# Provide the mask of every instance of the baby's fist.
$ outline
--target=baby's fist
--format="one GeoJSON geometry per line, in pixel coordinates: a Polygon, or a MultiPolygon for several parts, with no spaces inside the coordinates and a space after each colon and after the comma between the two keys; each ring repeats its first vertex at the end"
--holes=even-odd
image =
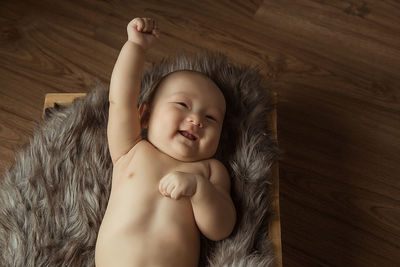
{"type": "Polygon", "coordinates": [[[157,25],[155,20],[150,18],[135,18],[128,24],[127,28],[128,40],[137,44],[141,46],[145,51],[151,47],[156,43],[158,39],[160,34],[158,30],[157,25]]]}
{"type": "Polygon", "coordinates": [[[196,175],[189,173],[176,171],[170,173],[166,175],[160,180],[159,185],[159,190],[162,195],[166,197],[169,197],[176,200],[180,199],[182,197],[190,197],[194,195],[196,191],[197,185],[197,179],[196,175]]]}

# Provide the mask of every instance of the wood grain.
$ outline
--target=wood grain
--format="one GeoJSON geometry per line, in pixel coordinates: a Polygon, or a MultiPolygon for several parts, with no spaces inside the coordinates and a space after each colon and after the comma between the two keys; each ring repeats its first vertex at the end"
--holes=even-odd
{"type": "Polygon", "coordinates": [[[59,1],[7,0],[0,3],[0,171],[12,166],[14,152],[26,142],[32,133],[35,122],[41,118],[44,95],[50,92],[70,93],[85,92],[99,80],[108,85],[113,65],[126,37],[125,26],[130,19],[136,16],[147,16],[157,18],[162,31],[162,40],[148,55],[148,63],[183,50],[192,51],[203,48],[224,52],[238,63],[248,64],[259,67],[278,96],[278,133],[280,145],[284,153],[279,164],[283,255],[283,266],[400,266],[400,2],[393,0],[378,1],[368,0],[328,0],[179,1],[120,1],[116,0],[102,1],[59,1]]]}

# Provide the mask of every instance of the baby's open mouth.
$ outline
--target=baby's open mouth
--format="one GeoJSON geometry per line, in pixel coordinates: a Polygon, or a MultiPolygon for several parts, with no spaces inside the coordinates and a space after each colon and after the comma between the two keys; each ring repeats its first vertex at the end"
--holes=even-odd
{"type": "Polygon", "coordinates": [[[197,137],[185,131],[179,131],[180,134],[190,140],[195,141],[197,140],[197,137]]]}

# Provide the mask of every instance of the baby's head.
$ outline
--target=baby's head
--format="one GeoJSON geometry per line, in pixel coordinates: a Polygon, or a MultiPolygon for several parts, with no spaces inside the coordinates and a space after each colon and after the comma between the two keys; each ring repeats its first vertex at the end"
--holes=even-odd
{"type": "Polygon", "coordinates": [[[147,129],[147,139],[162,152],[178,160],[185,161],[196,161],[211,158],[217,150],[221,133],[226,110],[226,102],[223,94],[216,84],[206,76],[199,72],[191,71],[177,71],[169,74],[160,80],[155,86],[154,91],[148,102],[144,102],[140,105],[139,110],[142,128],[147,129]]]}

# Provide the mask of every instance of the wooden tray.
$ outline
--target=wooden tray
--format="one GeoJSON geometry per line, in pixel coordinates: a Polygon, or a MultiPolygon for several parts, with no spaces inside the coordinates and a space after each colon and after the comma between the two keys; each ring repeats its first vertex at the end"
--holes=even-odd
{"type": "MultiPolygon", "coordinates": [[[[272,199],[272,215],[270,219],[269,228],[269,233],[272,244],[272,246],[275,256],[275,267],[282,267],[282,256],[281,233],[280,218],[279,195],[279,172],[278,161],[272,166],[272,177],[273,183],[271,195],[272,199]]],[[[87,94],[83,93],[50,93],[45,95],[45,102],[44,104],[43,115],[46,108],[50,107],[54,107],[55,103],[62,105],[67,105],[71,103],[76,98],[83,97],[87,94]]],[[[277,128],[277,112],[276,107],[269,115],[269,123],[268,127],[273,133],[275,140],[278,141],[277,128]]],[[[273,92],[273,102],[277,104],[277,94],[273,92]]]]}

